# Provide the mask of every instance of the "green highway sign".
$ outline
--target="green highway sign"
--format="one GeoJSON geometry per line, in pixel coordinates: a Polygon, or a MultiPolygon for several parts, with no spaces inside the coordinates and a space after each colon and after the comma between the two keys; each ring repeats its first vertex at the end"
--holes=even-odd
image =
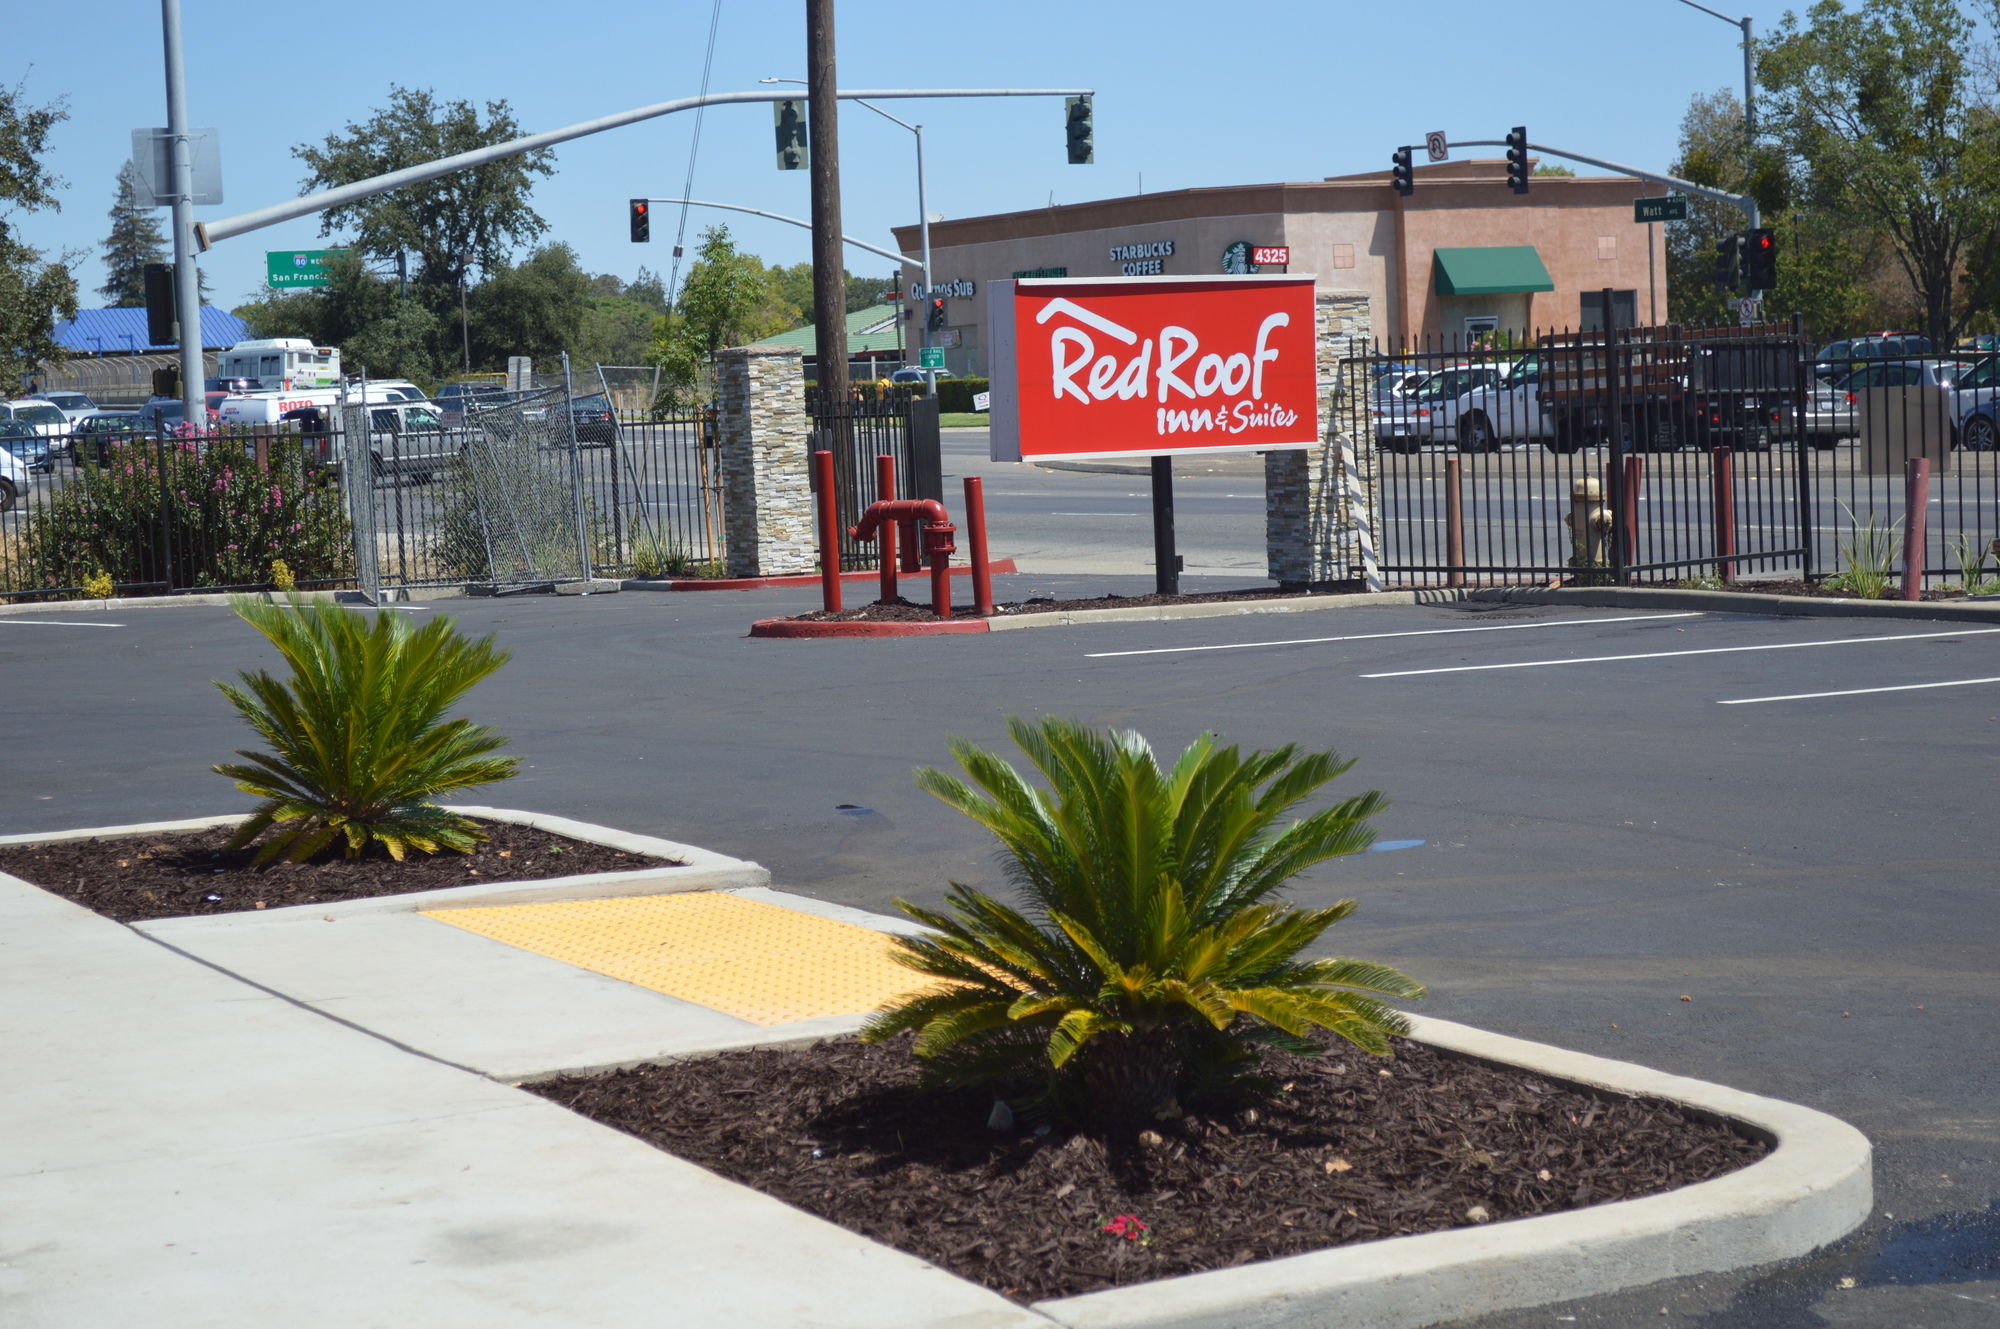
{"type": "Polygon", "coordinates": [[[926,347],[920,349],[920,367],[928,369],[938,369],[944,367],[944,349],[940,347],[926,347]]]}
{"type": "Polygon", "coordinates": [[[1687,198],[1680,195],[1644,197],[1634,200],[1634,219],[1636,223],[1645,223],[1667,221],[1683,221],[1687,219],[1687,198]]]}
{"type": "Polygon", "coordinates": [[[329,255],[345,251],[337,249],[324,249],[305,251],[267,251],[267,284],[274,289],[317,287],[327,284],[328,278],[325,272],[325,264],[329,255]]]}

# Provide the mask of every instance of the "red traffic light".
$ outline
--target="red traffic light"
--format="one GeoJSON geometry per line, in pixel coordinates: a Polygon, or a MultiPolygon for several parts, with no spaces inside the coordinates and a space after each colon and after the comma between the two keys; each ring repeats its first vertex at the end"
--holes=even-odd
{"type": "Polygon", "coordinates": [[[649,200],[634,199],[629,204],[630,241],[637,243],[650,241],[649,200]]]}

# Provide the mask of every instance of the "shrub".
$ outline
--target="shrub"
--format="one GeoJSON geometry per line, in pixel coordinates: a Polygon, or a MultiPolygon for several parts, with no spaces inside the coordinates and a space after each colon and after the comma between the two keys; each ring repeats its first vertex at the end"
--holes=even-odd
{"type": "Polygon", "coordinates": [[[967,413],[974,411],[973,394],[990,391],[990,379],[974,377],[940,380],[938,384],[938,402],[940,412],[967,413]]]}
{"type": "Polygon", "coordinates": [[[142,439],[114,448],[104,467],[83,458],[66,485],[53,493],[37,513],[25,550],[29,587],[55,590],[80,586],[94,573],[107,574],[116,585],[163,584],[172,590],[202,586],[262,586],[274,561],[283,560],[302,584],[352,578],[351,533],[335,480],[308,467],[294,440],[274,439],[260,465],[252,438],[226,434],[163,440],[142,439]]]}
{"type": "Polygon", "coordinates": [[[897,902],[934,935],[897,939],[899,961],[943,983],[872,1017],[862,1036],[874,1042],[909,1030],[934,1083],[967,1084],[1027,1074],[1040,1077],[1052,1106],[1110,1126],[1125,1125],[1230,1091],[1260,1087],[1253,1073],[1260,1044],[1314,1052],[1313,1029],[1327,1029],[1370,1053],[1385,1055],[1408,1022],[1379,997],[1417,998],[1423,988],[1393,968],[1347,959],[1300,960],[1298,954],[1356,907],[1352,899],[1314,910],[1279,904],[1273,898],[1286,882],[1316,862],[1365,849],[1374,836],[1364,823],[1385,803],[1379,792],[1364,793],[1279,827],[1281,817],[1351,766],[1330,752],[1296,755],[1293,745],[1245,756],[1203,734],[1164,772],[1139,734],[1097,732],[1066,719],[1009,719],[1010,735],[1051,787],[1042,792],[996,754],[954,738],[950,749],[972,783],[931,768],[918,772],[918,785],[995,832],[1028,913],[955,882],[947,895],[948,912],[897,902]]]}
{"type": "Polygon", "coordinates": [[[1865,600],[1883,597],[1895,565],[1898,548],[1896,533],[1901,524],[1900,517],[1886,528],[1879,528],[1872,509],[1865,519],[1858,518],[1847,504],[1841,501],[1840,506],[1854,534],[1837,538],[1838,552],[1845,566],[1843,571],[1827,580],[1827,586],[1865,600]]]}
{"type": "Polygon", "coordinates": [[[473,822],[430,801],[442,793],[510,778],[517,768],[516,758],[489,756],[508,740],[486,727],[442,716],[463,694],[506,662],[490,636],[472,642],[459,634],[452,619],[440,616],[417,626],[404,616],[384,611],[368,618],[335,605],[290,596],[281,604],[239,597],[234,611],[269,639],[293,670],[287,681],[263,671],[240,673],[242,688],[216,681],[238,712],[271,746],[272,752],[238,750],[245,761],[214,766],[242,791],[264,799],[234,835],[231,847],[243,847],[274,826],[280,828],[259,849],[254,862],[303,861],[340,839],[350,859],[376,842],[399,861],[410,851],[467,850],[484,837],[473,822]]]}

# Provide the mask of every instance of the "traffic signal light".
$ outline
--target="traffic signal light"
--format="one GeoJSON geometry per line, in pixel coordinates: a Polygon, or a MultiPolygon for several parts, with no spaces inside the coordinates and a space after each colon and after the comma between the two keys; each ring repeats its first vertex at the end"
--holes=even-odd
{"type": "Polygon", "coordinates": [[[774,103],[774,115],[777,163],[779,170],[808,169],[810,161],[804,103],[799,100],[782,100],[774,103]]]}
{"type": "Polygon", "coordinates": [[[1776,258],[1774,233],[1768,229],[1751,229],[1744,234],[1745,290],[1750,291],[1770,291],[1776,286],[1776,258]]]}
{"type": "Polygon", "coordinates": [[[629,203],[630,240],[635,243],[649,242],[650,236],[649,201],[642,199],[632,199],[629,203]]]}
{"type": "Polygon", "coordinates": [[[941,298],[933,298],[930,302],[926,326],[929,331],[943,331],[946,327],[946,307],[945,300],[941,298]]]}
{"type": "Polygon", "coordinates": [[[1087,95],[1066,98],[1066,135],[1068,164],[1090,164],[1094,162],[1094,128],[1092,116],[1092,98],[1087,95]]]}
{"type": "Polygon", "coordinates": [[[1530,168],[1529,164],[1527,132],[1524,126],[1516,126],[1510,130],[1506,137],[1506,155],[1509,187],[1517,194],[1526,194],[1529,190],[1530,168]]]}
{"type": "Polygon", "coordinates": [[[1413,192],[1412,150],[1408,145],[1397,148],[1392,156],[1392,184],[1399,194],[1409,197],[1413,192]]]}
{"type": "Polygon", "coordinates": [[[1733,291],[1741,290],[1741,264],[1742,236],[1738,233],[1729,233],[1717,243],[1714,271],[1714,279],[1717,286],[1723,289],[1733,291]]]}
{"type": "Polygon", "coordinates": [[[174,345],[177,341],[177,296],[172,265],[163,263],[147,263],[143,271],[149,343],[156,346],[174,345]]]}

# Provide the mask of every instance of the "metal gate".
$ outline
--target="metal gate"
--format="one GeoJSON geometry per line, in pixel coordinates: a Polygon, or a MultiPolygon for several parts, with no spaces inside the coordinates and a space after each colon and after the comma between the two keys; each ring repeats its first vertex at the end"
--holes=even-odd
{"type": "Polygon", "coordinates": [[[816,392],[808,392],[808,411],[812,431],[808,451],[829,450],[834,454],[842,565],[849,568],[877,567],[877,544],[857,542],[847,533],[870,503],[876,501],[875,458],[886,454],[894,458],[898,497],[944,501],[938,407],[936,398],[896,388],[842,400],[822,399],[816,392]]]}
{"type": "Polygon", "coordinates": [[[1666,582],[1766,572],[1809,573],[1813,491],[1807,477],[1806,343],[1786,329],[1671,329],[1484,335],[1476,342],[1362,356],[1354,380],[1367,385],[1373,439],[1360,440],[1371,467],[1379,568],[1390,584],[1463,586],[1551,582],[1666,582]]]}

